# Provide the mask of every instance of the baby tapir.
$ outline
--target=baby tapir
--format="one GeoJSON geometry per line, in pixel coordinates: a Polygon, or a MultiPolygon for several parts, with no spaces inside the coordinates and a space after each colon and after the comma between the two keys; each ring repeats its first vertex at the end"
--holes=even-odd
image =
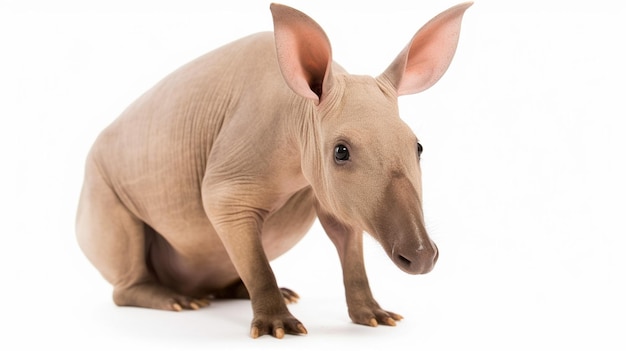
{"type": "Polygon", "coordinates": [[[422,147],[408,126],[399,119],[397,97],[420,92],[437,82],[449,66],[457,46],[462,16],[471,3],[462,4],[441,13],[421,28],[390,65],[379,77],[350,75],[332,60],[330,43],[321,27],[305,14],[283,5],[271,4],[275,32],[254,34],[212,51],[175,71],[139,98],[99,135],[87,157],[84,183],[77,214],[77,241],[87,257],[112,285],[115,304],[168,310],[197,309],[208,304],[210,298],[250,298],[253,311],[250,336],[296,334],[307,334],[305,327],[287,310],[286,303],[299,299],[297,293],[278,287],[269,262],[296,245],[317,217],[338,251],[342,267],[349,315],[353,322],[370,326],[395,324],[402,316],[385,310],[373,299],[364,267],[362,249],[363,231],[375,237],[397,267],[410,274],[422,274],[431,271],[438,257],[438,249],[428,236],[423,221],[420,158],[422,147]]]}

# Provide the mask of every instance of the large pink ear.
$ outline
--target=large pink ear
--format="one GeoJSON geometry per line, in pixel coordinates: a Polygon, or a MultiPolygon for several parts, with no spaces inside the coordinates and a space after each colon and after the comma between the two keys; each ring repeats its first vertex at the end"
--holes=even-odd
{"type": "Polygon", "coordinates": [[[295,93],[319,103],[323,95],[331,87],[331,74],[332,56],[330,43],[323,29],[312,19],[305,14],[290,7],[278,4],[271,4],[270,8],[273,16],[275,42],[280,69],[287,84],[295,93]]]}
{"type": "Polygon", "coordinates": [[[398,95],[414,94],[427,89],[436,83],[443,75],[449,66],[456,50],[460,33],[461,22],[464,11],[474,3],[468,2],[453,7],[436,16],[421,28],[414,36],[411,41],[396,58],[383,74],[396,88],[398,95]]]}

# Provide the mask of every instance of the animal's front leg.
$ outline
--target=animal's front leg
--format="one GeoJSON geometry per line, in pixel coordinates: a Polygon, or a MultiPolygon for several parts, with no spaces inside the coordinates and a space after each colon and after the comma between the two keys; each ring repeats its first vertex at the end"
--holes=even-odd
{"type": "Polygon", "coordinates": [[[218,207],[210,206],[205,206],[208,215],[223,243],[231,260],[249,293],[253,311],[253,319],[250,332],[252,337],[256,338],[263,335],[272,335],[280,339],[286,334],[306,334],[307,332],[303,325],[288,311],[283,294],[277,285],[273,272],[263,249],[260,233],[263,220],[263,215],[252,209],[239,206],[228,206],[218,207]]]}
{"type": "Polygon", "coordinates": [[[346,298],[348,307],[349,316],[354,323],[368,325],[374,327],[380,324],[395,326],[395,322],[400,320],[404,317],[389,311],[383,310],[375,300],[372,295],[364,266],[363,251],[363,233],[340,222],[330,215],[325,214],[318,210],[319,219],[326,232],[337,248],[342,267],[346,298]]]}

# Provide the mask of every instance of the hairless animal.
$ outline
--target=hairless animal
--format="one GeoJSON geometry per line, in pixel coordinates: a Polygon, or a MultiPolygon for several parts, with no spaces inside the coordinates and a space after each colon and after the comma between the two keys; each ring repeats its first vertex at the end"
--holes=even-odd
{"type": "Polygon", "coordinates": [[[250,336],[304,334],[308,331],[288,310],[286,303],[298,300],[298,295],[289,289],[279,288],[269,263],[298,243],[317,217],[339,253],[349,315],[353,322],[369,326],[394,325],[402,316],[382,309],[372,296],[364,267],[362,241],[364,231],[374,237],[401,271],[420,275],[432,271],[439,253],[424,226],[420,161],[422,146],[410,128],[399,117],[397,96],[418,93],[435,84],[448,68],[457,47],[462,17],[470,2],[447,9],[423,26],[382,74],[376,77],[351,75],[332,60],[330,41],[320,26],[305,14],[284,5],[271,4],[275,32],[257,33],[218,48],[173,72],[136,100],[98,136],[87,157],[76,222],[77,241],[86,256],[112,286],[115,304],[169,310],[196,309],[208,305],[210,298],[250,298],[253,314],[250,336]]]}

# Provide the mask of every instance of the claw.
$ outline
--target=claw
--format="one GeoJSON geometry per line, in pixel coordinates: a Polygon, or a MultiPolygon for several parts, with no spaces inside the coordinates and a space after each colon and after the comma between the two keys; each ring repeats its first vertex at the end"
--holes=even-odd
{"type": "Polygon", "coordinates": [[[210,305],[210,300],[205,298],[206,299],[201,299],[196,301],[197,304],[201,307],[205,307],[209,305],[210,305]]]}
{"type": "Polygon", "coordinates": [[[297,327],[298,331],[302,334],[308,334],[308,332],[306,328],[305,328],[303,324],[298,324],[297,327]]]}
{"type": "Polygon", "coordinates": [[[182,306],[178,303],[173,303],[172,305],[172,309],[177,312],[179,312],[183,310],[182,306]]]}
{"type": "Polygon", "coordinates": [[[401,315],[389,312],[391,313],[388,314],[390,314],[392,318],[396,321],[399,321],[405,318],[401,315]]]}
{"type": "Polygon", "coordinates": [[[377,327],[378,325],[378,323],[376,319],[375,318],[371,318],[373,319],[370,319],[369,324],[369,326],[373,327],[377,327]]]}
{"type": "Polygon", "coordinates": [[[252,327],[250,332],[250,336],[254,339],[258,338],[259,336],[259,329],[256,327],[252,327]]]}
{"type": "Polygon", "coordinates": [[[385,322],[386,325],[392,326],[396,326],[396,323],[394,319],[390,317],[388,317],[385,322]]]}
{"type": "Polygon", "coordinates": [[[285,333],[284,329],[282,328],[276,328],[274,331],[274,336],[279,339],[282,339],[284,337],[285,333]]]}
{"type": "Polygon", "coordinates": [[[297,303],[300,298],[300,297],[297,293],[292,290],[286,288],[282,288],[280,289],[286,304],[295,303],[297,303]]]}

